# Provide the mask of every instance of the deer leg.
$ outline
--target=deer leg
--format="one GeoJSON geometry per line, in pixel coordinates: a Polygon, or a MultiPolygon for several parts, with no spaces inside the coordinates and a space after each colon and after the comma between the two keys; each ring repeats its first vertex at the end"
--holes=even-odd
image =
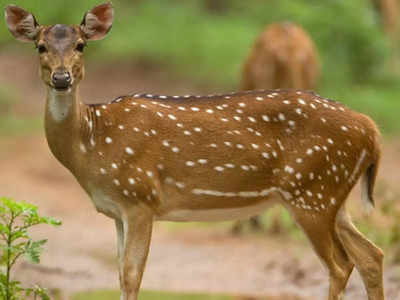
{"type": "Polygon", "coordinates": [[[250,222],[251,227],[253,231],[262,231],[263,229],[262,223],[260,219],[260,216],[255,216],[251,218],[250,218],[249,222],[250,222]]]}
{"type": "Polygon", "coordinates": [[[338,215],[336,223],[336,229],[347,254],[354,263],[362,278],[368,295],[368,300],[384,300],[383,277],[383,251],[380,249],[367,239],[355,228],[346,212],[343,208],[338,215]]]}
{"type": "Polygon", "coordinates": [[[328,300],[340,300],[342,299],[345,287],[353,269],[354,265],[349,259],[342,244],[335,231],[334,225],[334,221],[330,222],[323,216],[314,215],[314,219],[309,216],[304,216],[304,211],[301,218],[296,218],[297,222],[302,228],[312,244],[321,261],[328,268],[330,283],[328,300]]]}
{"type": "Polygon", "coordinates": [[[231,233],[234,235],[240,235],[242,232],[244,224],[245,221],[241,220],[236,220],[238,221],[235,221],[231,230],[231,233]]]}
{"type": "MultiPolygon", "coordinates": [[[[119,277],[120,285],[122,282],[122,272],[121,268],[123,265],[122,261],[123,255],[124,249],[123,251],[124,245],[124,236],[123,223],[121,220],[117,219],[115,219],[116,230],[117,234],[117,243],[118,255],[119,273],[119,277]]],[[[121,294],[121,298],[122,300],[122,296],[121,294]]],[[[122,289],[122,284],[121,287],[122,289]]]]}
{"type": "MultiPolygon", "coordinates": [[[[128,215],[123,220],[123,242],[122,249],[120,253],[120,280],[122,292],[121,299],[124,300],[137,300],[139,290],[145,265],[147,258],[150,244],[153,221],[153,216],[145,211],[136,208],[132,211],[129,211],[128,215]]],[[[120,225],[117,225],[117,229],[121,232],[120,225]]]]}

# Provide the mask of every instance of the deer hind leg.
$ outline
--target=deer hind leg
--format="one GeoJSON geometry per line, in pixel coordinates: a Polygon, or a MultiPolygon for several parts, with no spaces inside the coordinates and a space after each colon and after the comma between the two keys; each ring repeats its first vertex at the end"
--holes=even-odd
{"type": "Polygon", "coordinates": [[[325,212],[316,213],[312,212],[304,214],[304,210],[299,217],[295,215],[297,223],[301,226],[306,235],[313,246],[322,263],[326,266],[329,272],[330,286],[328,300],[340,300],[342,299],[345,287],[353,269],[354,265],[348,257],[335,231],[334,220],[330,220],[328,216],[323,213],[325,212]]]}
{"type": "Polygon", "coordinates": [[[383,277],[383,252],[376,246],[362,235],[354,226],[344,208],[342,208],[337,217],[336,226],[336,230],[346,252],[350,258],[354,263],[362,278],[368,295],[369,300],[384,300],[383,277]]]}
{"type": "Polygon", "coordinates": [[[259,232],[261,232],[263,229],[262,221],[260,216],[255,216],[251,218],[250,217],[249,221],[252,231],[259,232]]]}
{"type": "MultiPolygon", "coordinates": [[[[119,275],[119,279],[121,285],[122,283],[122,270],[123,262],[124,244],[124,234],[123,223],[121,220],[117,219],[115,221],[117,236],[117,243],[118,255],[119,275]]],[[[123,299],[121,293],[121,300],[123,299]]],[[[121,287],[122,289],[122,284],[121,287]]]]}
{"type": "Polygon", "coordinates": [[[241,220],[235,221],[235,222],[231,230],[231,231],[233,235],[240,235],[243,231],[243,230],[247,223],[251,226],[250,227],[251,231],[255,232],[259,232],[263,231],[263,226],[259,216],[254,216],[247,220],[241,220]]]}

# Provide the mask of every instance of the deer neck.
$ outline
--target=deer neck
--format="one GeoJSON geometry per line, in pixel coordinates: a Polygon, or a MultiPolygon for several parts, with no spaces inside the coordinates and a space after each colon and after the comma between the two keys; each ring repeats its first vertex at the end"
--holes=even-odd
{"type": "Polygon", "coordinates": [[[76,168],[73,163],[75,161],[73,157],[79,142],[79,136],[81,113],[83,104],[79,101],[77,89],[73,89],[67,93],[58,92],[48,87],[47,92],[45,120],[45,130],[48,144],[54,156],[66,167],[72,171],[76,168]]]}

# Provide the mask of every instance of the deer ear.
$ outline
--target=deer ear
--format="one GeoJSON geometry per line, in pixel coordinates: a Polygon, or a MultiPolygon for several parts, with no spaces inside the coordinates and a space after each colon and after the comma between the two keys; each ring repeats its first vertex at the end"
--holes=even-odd
{"type": "Polygon", "coordinates": [[[35,18],[32,14],[19,7],[15,5],[8,5],[5,10],[5,17],[7,26],[9,30],[15,38],[21,41],[27,42],[31,42],[35,40],[39,32],[40,27],[35,18]]]}
{"type": "Polygon", "coordinates": [[[112,26],[113,18],[113,9],[112,4],[109,2],[95,7],[91,10],[86,13],[80,26],[83,32],[88,40],[99,40],[105,37],[106,34],[108,33],[112,26]]]}

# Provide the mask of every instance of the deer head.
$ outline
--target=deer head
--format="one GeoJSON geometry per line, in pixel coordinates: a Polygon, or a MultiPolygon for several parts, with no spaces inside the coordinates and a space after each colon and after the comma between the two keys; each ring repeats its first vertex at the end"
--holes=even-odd
{"type": "Polygon", "coordinates": [[[11,5],[7,6],[5,11],[6,23],[9,30],[16,39],[25,42],[33,42],[37,49],[40,60],[40,75],[47,87],[59,93],[68,93],[75,89],[84,76],[84,64],[83,53],[88,41],[93,40],[98,40],[104,38],[111,28],[113,19],[113,9],[111,3],[106,3],[95,7],[84,15],[83,19],[80,25],[68,25],[58,24],[50,26],[40,26],[34,15],[15,5],[11,5]]]}

